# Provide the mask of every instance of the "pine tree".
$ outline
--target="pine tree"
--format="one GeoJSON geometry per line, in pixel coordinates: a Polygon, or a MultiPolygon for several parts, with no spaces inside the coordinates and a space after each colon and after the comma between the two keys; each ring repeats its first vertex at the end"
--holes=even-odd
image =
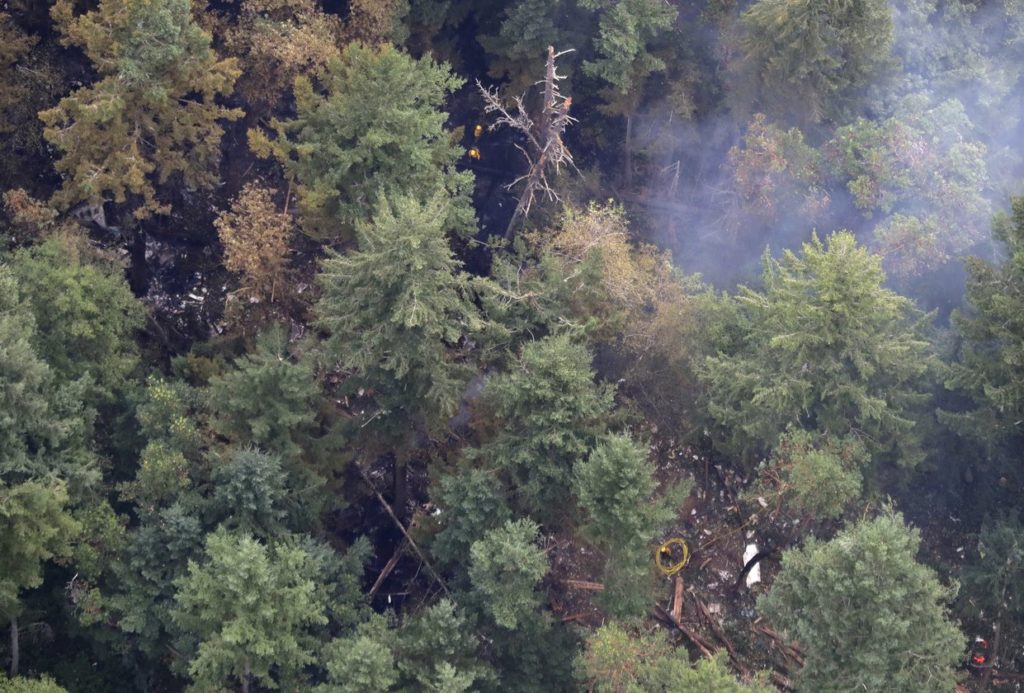
{"type": "Polygon", "coordinates": [[[945,607],[955,592],[940,583],[933,570],[915,561],[920,542],[919,532],[904,525],[901,515],[890,513],[848,527],[826,544],[809,538],[804,547],[783,554],[782,569],[767,595],[758,600],[758,608],[789,636],[798,640],[807,651],[805,666],[797,675],[797,686],[807,690],[897,690],[922,693],[955,688],[955,670],[964,654],[964,637],[948,616],[945,607]]]}
{"type": "Polygon", "coordinates": [[[188,574],[177,581],[176,605],[171,614],[176,624],[198,640],[198,646],[187,668],[196,686],[216,689],[236,680],[247,693],[253,683],[275,688],[280,678],[297,677],[305,666],[315,661],[314,644],[305,633],[309,627],[327,622],[309,556],[300,548],[280,544],[269,548],[250,538],[219,530],[207,537],[205,560],[201,563],[189,561],[188,574]]]}
{"type": "Polygon", "coordinates": [[[503,526],[489,531],[470,547],[469,575],[474,588],[480,593],[487,610],[498,625],[508,629],[516,629],[540,604],[539,596],[535,592],[536,586],[548,571],[548,560],[544,550],[537,545],[540,527],[528,517],[520,520],[506,522],[503,526]]]}
{"type": "Polygon", "coordinates": [[[590,355],[586,348],[575,343],[570,335],[559,335],[528,343],[507,372],[492,378],[484,385],[483,400],[499,429],[494,437],[468,452],[470,459],[505,470],[517,491],[517,503],[525,510],[545,519],[566,512],[565,500],[571,492],[573,466],[588,455],[604,432],[612,407],[613,389],[595,384],[590,355]]]}
{"type": "Polygon", "coordinates": [[[324,292],[316,308],[318,324],[330,334],[323,346],[331,365],[352,371],[359,386],[373,388],[383,421],[437,426],[453,413],[472,370],[466,365],[451,357],[461,338],[479,334],[484,323],[472,300],[474,287],[449,248],[444,226],[449,206],[442,195],[422,204],[411,198],[399,198],[392,205],[382,200],[371,223],[359,224],[359,250],[344,255],[334,254],[323,262],[318,281],[324,292]]]}
{"type": "Polygon", "coordinates": [[[23,589],[38,587],[43,581],[43,562],[70,557],[73,541],[81,526],[67,513],[68,493],[64,482],[52,479],[31,481],[9,486],[0,481],[0,620],[11,623],[11,676],[17,676],[19,643],[17,618],[20,612],[20,595],[23,589]]]}
{"type": "MultiPolygon", "coordinates": [[[[67,383],[58,382],[51,367],[38,356],[33,343],[41,342],[30,303],[22,298],[20,288],[8,266],[0,264],[0,403],[0,480],[15,483],[55,475],[71,484],[74,496],[99,480],[94,456],[89,447],[95,411],[84,402],[89,378],[67,383]]],[[[58,306],[53,306],[50,313],[57,312],[58,306]]]]}
{"type": "Polygon", "coordinates": [[[89,250],[85,240],[73,237],[54,236],[38,245],[18,250],[10,260],[10,268],[35,318],[36,327],[34,343],[38,353],[51,367],[58,383],[63,384],[86,378],[91,380],[90,402],[95,404],[109,403],[125,390],[138,363],[138,349],[134,341],[135,333],[143,324],[146,310],[130,291],[120,266],[92,262],[87,254],[89,250]]]}
{"type": "Polygon", "coordinates": [[[284,291],[289,241],[294,232],[292,219],[287,213],[278,211],[270,190],[255,183],[249,183],[242,190],[232,204],[230,210],[221,213],[214,223],[224,249],[224,266],[229,270],[242,275],[242,288],[250,299],[254,298],[261,301],[273,301],[284,291]]]}
{"type": "Polygon", "coordinates": [[[240,358],[228,372],[211,379],[209,389],[209,406],[212,413],[211,428],[237,445],[253,445],[278,454],[289,460],[295,460],[310,450],[315,433],[315,427],[320,391],[310,365],[305,361],[294,362],[288,354],[287,336],[281,326],[275,324],[258,337],[255,351],[240,358]]]}
{"type": "Polygon", "coordinates": [[[369,47],[356,42],[346,47],[339,59],[330,61],[321,90],[303,75],[295,80],[296,119],[287,121],[271,121],[275,136],[273,140],[262,129],[250,132],[250,144],[259,156],[275,156],[297,182],[304,231],[320,238],[350,238],[359,222],[367,222],[385,200],[396,205],[398,197],[409,197],[425,205],[443,189],[452,198],[442,217],[445,230],[466,235],[476,229],[468,195],[472,184],[472,174],[454,171],[461,152],[443,127],[447,116],[440,108],[446,96],[462,84],[447,67],[428,58],[416,60],[388,45],[369,47]]]}
{"type": "Polygon", "coordinates": [[[722,430],[721,443],[731,451],[751,453],[775,441],[789,424],[838,436],[853,435],[862,439],[875,461],[886,459],[911,468],[922,459],[914,416],[926,399],[922,379],[932,366],[927,344],[920,335],[919,317],[909,300],[883,287],[885,278],[878,259],[859,246],[850,232],[831,234],[823,244],[816,236],[797,255],[787,250],[778,261],[765,256],[762,293],[743,287],[735,300],[740,314],[734,318],[740,342],[705,360],[698,373],[706,388],[708,412],[722,430]]]}
{"type": "Polygon", "coordinates": [[[758,0],[741,15],[739,40],[740,58],[732,67],[738,78],[734,88],[734,106],[742,110],[761,110],[775,116],[791,117],[800,122],[814,123],[840,117],[876,76],[889,64],[893,38],[893,23],[889,4],[883,0],[758,0]]]}
{"type": "Polygon", "coordinates": [[[211,37],[193,22],[191,0],[103,0],[96,9],[76,17],[72,0],[57,0],[50,13],[64,37],[64,44],[82,47],[101,78],[95,84],[78,89],[53,108],[39,114],[46,125],[45,138],[63,153],[56,166],[66,179],[55,200],[65,208],[79,201],[100,202],[110,195],[116,203],[129,203],[136,218],[145,219],[155,213],[168,213],[169,206],[158,201],[157,188],[176,175],[189,188],[210,187],[216,183],[222,131],[220,121],[240,118],[243,112],[218,105],[216,99],[231,92],[239,72],[233,60],[220,60],[211,48],[211,37]]]}
{"type": "Polygon", "coordinates": [[[283,110],[295,79],[298,75],[323,76],[329,62],[339,55],[343,27],[339,18],[321,10],[316,0],[239,0],[236,14],[232,23],[222,16],[218,18],[226,54],[238,61],[239,73],[236,90],[244,99],[250,113],[262,116],[283,110]]]}
{"type": "Polygon", "coordinates": [[[952,364],[946,386],[963,392],[973,399],[976,407],[965,413],[944,413],[943,419],[992,450],[1006,449],[1016,466],[1024,418],[1024,198],[1013,198],[1011,214],[998,216],[992,230],[1003,246],[1004,260],[996,265],[980,258],[968,258],[967,298],[971,307],[970,311],[954,313],[954,324],[964,339],[958,361],[952,364]]]}
{"type": "Polygon", "coordinates": [[[581,4],[589,9],[600,10],[599,32],[594,44],[597,59],[583,63],[583,71],[609,84],[604,93],[605,107],[608,112],[625,117],[626,127],[624,147],[624,179],[627,186],[631,183],[633,172],[633,121],[641,99],[645,82],[651,73],[665,71],[665,61],[651,52],[651,44],[664,32],[672,27],[677,15],[676,7],[660,0],[584,0],[581,4]]]}
{"type": "Polygon", "coordinates": [[[762,680],[743,685],[730,673],[723,656],[699,660],[694,667],[690,665],[685,649],[674,649],[662,632],[631,632],[615,621],[610,621],[588,635],[584,650],[576,659],[577,678],[586,689],[599,693],[694,691],[721,693],[765,693],[775,690],[762,680]]]}

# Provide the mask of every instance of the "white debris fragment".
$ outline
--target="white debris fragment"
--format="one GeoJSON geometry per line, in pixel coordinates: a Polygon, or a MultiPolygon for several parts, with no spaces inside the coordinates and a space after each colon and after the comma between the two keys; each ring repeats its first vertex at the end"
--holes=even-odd
{"type": "MultiPolygon", "coordinates": [[[[753,566],[746,576],[746,584],[748,588],[761,581],[760,572],[760,565],[758,564],[753,566]]],[[[758,551],[756,544],[751,543],[746,546],[743,559],[744,566],[755,556],[757,555],[758,551]]]]}
{"type": "Polygon", "coordinates": [[[760,504],[762,508],[766,508],[768,507],[768,503],[767,502],[764,498],[759,496],[756,501],[760,504]]]}

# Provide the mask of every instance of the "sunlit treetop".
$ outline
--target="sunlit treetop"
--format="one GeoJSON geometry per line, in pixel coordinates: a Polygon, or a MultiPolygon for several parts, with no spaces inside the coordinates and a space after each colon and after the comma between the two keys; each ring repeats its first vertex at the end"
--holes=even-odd
{"type": "Polygon", "coordinates": [[[230,92],[239,72],[233,60],[220,60],[211,48],[209,35],[193,22],[190,0],[103,0],[96,9],[76,16],[72,0],[58,0],[50,12],[66,44],[81,47],[100,74],[100,81],[76,91],[39,117],[46,123],[45,138],[63,153],[55,166],[65,176],[64,185],[54,199],[65,207],[84,200],[95,202],[110,197],[117,203],[130,203],[136,219],[169,212],[169,206],[158,201],[156,186],[179,174],[187,188],[211,187],[218,181],[219,143],[223,131],[219,121],[241,118],[241,111],[218,106],[215,99],[230,92]]]}

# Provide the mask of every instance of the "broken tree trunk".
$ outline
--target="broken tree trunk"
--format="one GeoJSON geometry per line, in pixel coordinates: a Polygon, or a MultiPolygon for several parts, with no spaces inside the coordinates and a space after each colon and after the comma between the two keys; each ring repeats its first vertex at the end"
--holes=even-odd
{"type": "Polygon", "coordinates": [[[514,145],[520,150],[527,162],[527,172],[511,183],[509,189],[522,182],[524,186],[505,232],[505,238],[511,239],[516,229],[525,219],[538,195],[542,195],[551,200],[559,200],[558,195],[547,178],[549,171],[560,172],[562,165],[575,167],[571,154],[562,139],[565,128],[576,120],[569,115],[572,99],[562,95],[558,87],[558,82],[565,78],[557,74],[555,60],[574,49],[556,52],[553,46],[548,46],[542,101],[535,121],[524,106],[525,94],[515,98],[513,111],[506,107],[499,97],[497,91],[488,89],[477,83],[485,104],[485,113],[497,113],[498,117],[495,124],[508,126],[524,135],[526,140],[525,146],[514,145]]]}
{"type": "Polygon", "coordinates": [[[676,574],[674,582],[674,592],[672,604],[672,616],[674,621],[680,622],[682,616],[684,597],[684,585],[682,577],[676,574]]]}
{"type": "Polygon", "coordinates": [[[367,474],[357,462],[356,466],[364,480],[372,491],[389,516],[400,530],[405,539],[446,595],[450,596],[450,593],[445,582],[408,533],[405,527],[396,515],[390,506],[377,489],[367,474]]]}

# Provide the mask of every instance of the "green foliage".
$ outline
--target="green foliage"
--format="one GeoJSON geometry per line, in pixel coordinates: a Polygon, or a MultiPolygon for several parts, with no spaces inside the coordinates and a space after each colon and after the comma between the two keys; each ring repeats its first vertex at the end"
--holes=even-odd
{"type": "Polygon", "coordinates": [[[997,266],[977,257],[968,260],[967,298],[972,308],[971,312],[954,314],[954,322],[964,340],[958,361],[951,365],[946,387],[967,393],[973,400],[976,408],[963,414],[946,414],[943,418],[991,449],[1001,443],[1013,445],[1019,438],[1024,417],[1024,198],[1013,198],[1011,214],[998,216],[993,228],[996,237],[1004,246],[1004,261],[997,266]]]}
{"type": "Polygon", "coordinates": [[[762,681],[746,685],[740,683],[728,670],[724,656],[699,660],[695,666],[690,666],[685,649],[675,650],[668,642],[663,632],[632,632],[613,621],[600,627],[588,636],[585,651],[578,656],[575,662],[578,680],[589,690],[599,693],[642,693],[707,691],[717,693],[766,693],[774,689],[762,681]]]}
{"type": "Polygon", "coordinates": [[[298,77],[295,84],[297,118],[286,122],[271,121],[277,136],[272,142],[263,131],[252,131],[249,141],[259,156],[275,155],[297,181],[304,231],[320,238],[351,237],[359,222],[366,222],[389,201],[402,209],[399,198],[412,198],[425,206],[443,190],[452,203],[435,211],[442,216],[437,221],[445,230],[467,235],[476,229],[468,195],[473,177],[467,172],[455,172],[454,165],[461,153],[443,127],[447,116],[440,108],[447,95],[462,85],[445,64],[440,65],[427,58],[416,60],[388,45],[371,48],[355,42],[344,49],[340,58],[329,62],[322,94],[306,76],[298,77]]]}
{"type": "Polygon", "coordinates": [[[202,550],[204,534],[196,499],[185,495],[182,500],[144,517],[139,527],[129,533],[127,544],[113,566],[115,584],[105,590],[104,608],[115,619],[119,630],[131,635],[132,648],[139,653],[151,668],[163,658],[172,635],[177,633],[169,611],[174,607],[175,581],[185,574],[189,559],[199,554],[202,550]]]}
{"type": "Polygon", "coordinates": [[[359,226],[359,250],[343,255],[333,255],[323,261],[318,281],[324,292],[317,306],[318,324],[331,334],[323,345],[332,364],[353,372],[359,385],[372,388],[383,411],[376,413],[388,422],[424,419],[435,427],[453,413],[472,370],[468,365],[455,360],[451,354],[461,338],[479,333],[484,324],[473,301],[472,280],[463,272],[446,239],[443,225],[449,205],[440,195],[424,205],[409,197],[396,200],[393,206],[382,200],[372,223],[359,226]]]}
{"type": "Polygon", "coordinates": [[[976,129],[959,101],[949,100],[933,106],[926,97],[914,97],[900,104],[896,115],[879,123],[861,118],[837,130],[822,151],[833,176],[848,189],[856,205],[866,216],[880,219],[874,231],[874,242],[890,270],[905,277],[944,263],[966,251],[985,236],[992,207],[984,194],[990,186],[985,144],[973,135],[976,129]]]}
{"type": "Polygon", "coordinates": [[[804,548],[784,553],[783,566],[769,594],[758,601],[759,609],[790,636],[802,642],[807,652],[805,667],[797,674],[797,686],[807,690],[842,689],[921,691],[953,690],[956,669],[964,653],[964,637],[948,618],[945,607],[956,591],[940,584],[933,571],[915,561],[920,541],[918,531],[905,526],[900,515],[890,513],[849,527],[825,544],[809,538],[804,548]]]}
{"type": "Polygon", "coordinates": [[[650,52],[650,44],[660,34],[671,27],[677,16],[676,8],[659,0],[583,0],[582,5],[590,9],[600,10],[599,32],[594,44],[597,60],[584,62],[583,72],[608,82],[611,91],[620,98],[636,93],[650,73],[664,70],[666,66],[664,61],[650,52]]]}
{"type": "Polygon", "coordinates": [[[859,246],[849,232],[831,234],[823,244],[816,235],[799,256],[787,250],[778,261],[765,256],[762,293],[743,287],[738,295],[738,325],[743,337],[726,352],[707,357],[698,374],[706,385],[709,415],[724,429],[721,443],[731,451],[750,453],[777,437],[794,421],[803,429],[861,438],[874,459],[890,459],[910,469],[920,461],[919,437],[914,421],[915,411],[924,401],[922,377],[928,373],[930,364],[928,345],[922,338],[911,301],[883,287],[885,278],[878,259],[859,246]]]}
{"type": "Polygon", "coordinates": [[[811,433],[801,430],[792,430],[783,435],[774,447],[768,464],[760,470],[758,482],[750,494],[751,498],[770,496],[784,507],[803,519],[818,520],[838,519],[861,497],[863,480],[862,468],[868,464],[869,458],[861,442],[854,438],[835,438],[831,436],[811,433]]]}
{"type": "Polygon", "coordinates": [[[223,527],[243,535],[252,535],[262,539],[272,539],[282,534],[288,518],[284,503],[287,492],[286,477],[280,457],[250,449],[235,451],[228,461],[215,466],[211,475],[213,490],[209,508],[223,527]]]}
{"type": "Polygon", "coordinates": [[[202,564],[189,560],[188,575],[176,580],[176,605],[171,613],[174,623],[198,639],[198,647],[188,666],[190,676],[199,688],[219,688],[231,682],[253,680],[267,687],[276,688],[275,671],[279,681],[298,676],[304,667],[314,662],[313,643],[307,635],[308,626],[326,623],[323,603],[317,599],[318,591],[308,554],[300,548],[281,544],[271,547],[264,546],[253,539],[218,530],[206,539],[206,559],[202,564]]]}
{"type": "Polygon", "coordinates": [[[481,469],[465,469],[441,479],[435,502],[443,511],[442,519],[443,528],[436,536],[431,547],[432,554],[443,563],[451,565],[465,565],[470,555],[470,547],[488,531],[497,528],[512,519],[502,484],[495,474],[481,469]]]}
{"type": "Polygon", "coordinates": [[[18,284],[9,266],[0,264],[0,396],[0,480],[14,482],[43,477],[53,473],[73,484],[73,493],[95,483],[97,479],[94,457],[87,448],[94,412],[83,404],[87,379],[61,385],[56,384],[52,369],[38,356],[33,342],[40,342],[30,303],[21,298],[18,284]]]}
{"type": "Polygon", "coordinates": [[[0,483],[0,615],[8,620],[17,616],[20,609],[19,594],[23,589],[38,587],[42,582],[43,562],[69,557],[80,525],[67,513],[68,495],[65,483],[55,480],[39,480],[8,486],[0,483]]]}
{"type": "Polygon", "coordinates": [[[470,550],[469,576],[475,589],[481,593],[487,608],[498,625],[510,629],[516,629],[523,618],[539,606],[539,599],[535,591],[537,584],[548,571],[548,562],[546,554],[537,544],[540,528],[535,522],[526,518],[515,521],[509,521],[499,528],[490,530],[479,540],[473,543],[470,550]]]}
{"type": "Polygon", "coordinates": [[[674,519],[674,509],[663,499],[658,502],[652,500],[658,483],[654,477],[654,469],[648,458],[646,448],[626,435],[609,435],[598,443],[586,459],[574,466],[574,490],[580,505],[587,517],[585,531],[597,544],[609,550],[619,547],[645,545],[652,542],[662,525],[674,519]]]}
{"type": "Polygon", "coordinates": [[[189,188],[211,187],[216,183],[222,131],[219,121],[238,119],[243,112],[218,106],[215,99],[230,92],[239,73],[233,60],[220,60],[210,47],[211,37],[194,23],[190,0],[104,0],[96,9],[75,17],[73,0],[57,0],[50,13],[64,36],[64,43],[82,48],[100,75],[98,83],[78,89],[52,109],[40,113],[47,140],[63,153],[56,167],[65,177],[65,185],[55,199],[65,207],[84,200],[97,203],[110,194],[117,203],[132,202],[135,218],[143,219],[155,213],[168,213],[169,206],[158,201],[155,186],[178,174],[189,188]]]}
{"type": "Polygon", "coordinates": [[[289,356],[287,335],[279,325],[274,325],[259,337],[254,351],[239,359],[232,370],[210,380],[209,407],[213,415],[211,422],[212,429],[237,444],[258,446],[290,460],[297,458],[310,447],[321,393],[311,366],[305,361],[294,362],[289,356]]]}
{"type": "Polygon", "coordinates": [[[625,435],[609,435],[597,444],[586,459],[574,466],[574,490],[580,506],[587,518],[581,530],[606,554],[605,587],[599,601],[613,616],[621,618],[640,617],[648,611],[653,586],[650,553],[651,544],[660,530],[674,518],[679,494],[672,492],[660,498],[653,498],[657,483],[645,448],[625,435]]]}
{"type": "Polygon", "coordinates": [[[322,684],[315,689],[316,693],[362,693],[366,691],[390,691],[397,682],[399,677],[394,658],[393,648],[394,634],[389,632],[386,621],[382,616],[375,615],[351,636],[335,639],[324,647],[323,658],[328,674],[328,683],[322,684]]]}
{"type": "Polygon", "coordinates": [[[570,491],[573,465],[587,456],[603,432],[612,408],[613,389],[595,384],[590,366],[591,356],[587,349],[575,343],[570,335],[548,337],[525,345],[508,372],[490,378],[484,387],[483,398],[489,412],[500,428],[495,437],[468,453],[470,457],[506,469],[518,490],[518,500],[527,510],[545,517],[557,513],[570,491]]]}
{"type": "Polygon", "coordinates": [[[12,679],[8,679],[4,678],[0,679],[0,693],[67,693],[66,689],[56,683],[52,678],[45,676],[38,679],[23,677],[18,676],[12,679]]]}
{"type": "Polygon", "coordinates": [[[11,257],[10,268],[35,316],[36,330],[34,342],[37,352],[51,367],[59,383],[67,383],[88,376],[92,384],[90,402],[97,404],[110,401],[117,393],[123,391],[138,362],[138,350],[133,340],[135,331],[143,326],[145,314],[144,306],[131,294],[120,267],[106,267],[88,262],[82,242],[71,238],[52,237],[38,245],[20,250],[11,257]]]}
{"type": "Polygon", "coordinates": [[[741,15],[738,45],[742,55],[733,67],[738,79],[734,94],[737,107],[763,110],[774,115],[788,116],[806,122],[838,119],[850,109],[854,100],[891,62],[890,53],[893,42],[893,25],[889,3],[884,0],[758,0],[741,15]]]}
{"type": "Polygon", "coordinates": [[[1009,516],[985,522],[981,529],[977,545],[978,561],[963,566],[962,573],[964,601],[972,607],[973,615],[995,617],[996,627],[1019,626],[1024,612],[1024,528],[1017,517],[1009,516]]]}
{"type": "MultiPolygon", "coordinates": [[[[512,96],[524,93],[544,76],[547,47],[552,46],[559,50],[582,44],[583,36],[589,24],[573,2],[566,0],[518,0],[507,4],[502,13],[500,27],[495,35],[480,35],[477,40],[488,53],[488,73],[496,79],[507,78],[508,82],[505,88],[512,96]]],[[[571,72],[567,69],[559,73],[567,75],[571,72]]]]}
{"type": "Polygon", "coordinates": [[[414,616],[401,630],[395,648],[395,660],[400,673],[399,689],[423,690],[438,693],[461,693],[489,679],[492,674],[479,658],[478,651],[480,644],[469,622],[450,600],[444,599],[414,616]]]}

